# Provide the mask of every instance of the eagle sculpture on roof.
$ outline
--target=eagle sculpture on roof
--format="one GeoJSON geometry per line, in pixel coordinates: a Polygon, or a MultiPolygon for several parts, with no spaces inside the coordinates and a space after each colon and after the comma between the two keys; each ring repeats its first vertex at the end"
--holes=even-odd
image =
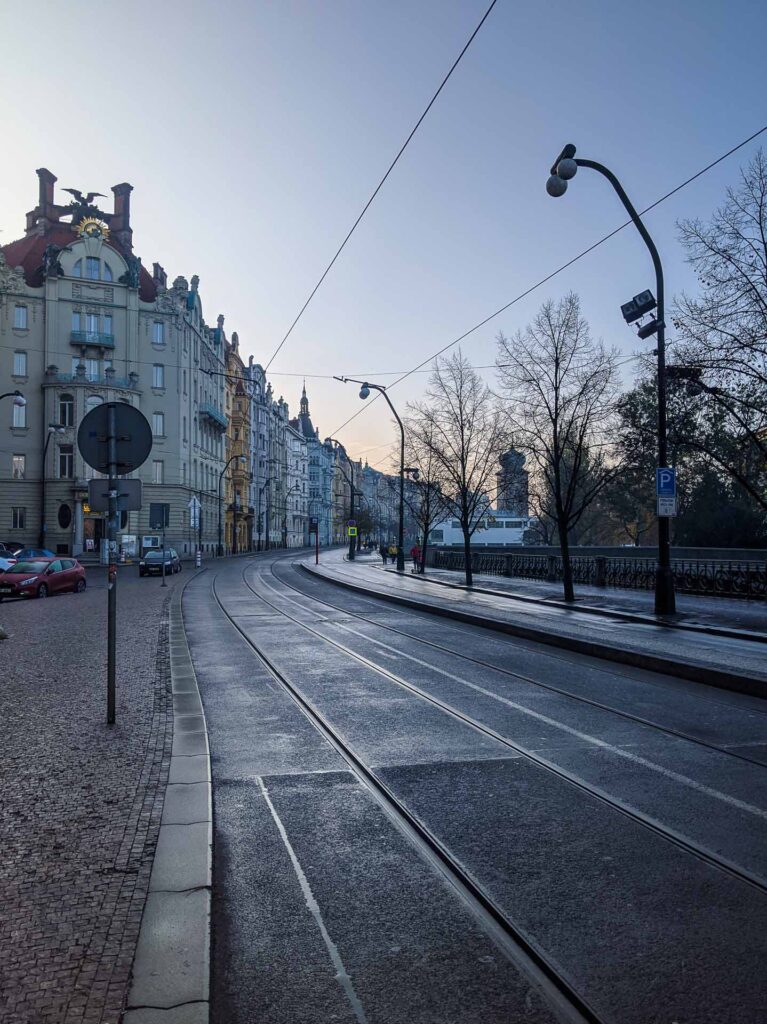
{"type": "Polygon", "coordinates": [[[89,192],[85,197],[79,189],[66,188],[62,190],[69,193],[74,196],[74,199],[78,204],[90,205],[96,197],[106,197],[105,194],[94,192],[89,192]]]}

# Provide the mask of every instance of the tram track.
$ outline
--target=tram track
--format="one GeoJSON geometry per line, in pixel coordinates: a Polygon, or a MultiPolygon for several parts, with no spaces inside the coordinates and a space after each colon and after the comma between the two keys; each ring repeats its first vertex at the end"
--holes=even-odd
{"type": "MultiPolygon", "coordinates": [[[[446,714],[499,743],[618,813],[707,864],[754,888],[763,894],[767,894],[767,879],[748,870],[691,838],[672,829],[650,815],[632,807],[582,778],[518,743],[391,671],[303,622],[277,606],[252,586],[246,578],[247,567],[240,572],[243,583],[260,601],[304,630],[376,673],[433,705],[446,714]]],[[[767,812],[753,808],[761,817],[767,816],[767,812]]]]}
{"type": "MultiPolygon", "coordinates": [[[[442,653],[478,667],[559,695],[583,705],[589,706],[662,733],[729,757],[763,768],[767,767],[767,750],[763,760],[739,753],[729,748],[704,740],[689,733],[582,695],[522,673],[491,663],[377,620],[326,600],[306,593],[286,580],[275,571],[275,564],[271,563],[271,573],[278,582],[308,600],[325,606],[357,620],[436,650],[442,653]]],[[[749,708],[749,713],[767,715],[767,709],[749,708]]],[[[722,701],[713,700],[713,703],[732,709],[732,705],[722,701]]],[[[470,631],[459,627],[459,632],[471,635],[470,631]]],[[[513,648],[514,644],[502,639],[503,644],[513,648]]],[[[374,638],[366,637],[369,642],[375,643],[374,638]]],[[[291,598],[281,595],[283,599],[291,601],[291,598]]],[[[293,602],[299,607],[303,607],[297,602],[293,602]]],[[[290,566],[295,569],[295,562],[290,566]]]]}
{"type": "MultiPolygon", "coordinates": [[[[242,628],[221,599],[216,586],[217,574],[211,580],[211,594],[221,612],[250,648],[257,659],[313,726],[339,754],[354,775],[372,796],[391,822],[423,858],[445,881],[488,936],[510,962],[514,964],[546,1001],[557,1018],[564,1024],[608,1024],[578,991],[573,981],[561,967],[551,961],[532,936],[510,919],[463,865],[450,852],[428,826],[409,810],[388,785],[370,768],[320,710],[284,674],[242,628]]],[[[286,614],[249,587],[242,570],[243,583],[265,604],[281,614],[286,614]]]]}

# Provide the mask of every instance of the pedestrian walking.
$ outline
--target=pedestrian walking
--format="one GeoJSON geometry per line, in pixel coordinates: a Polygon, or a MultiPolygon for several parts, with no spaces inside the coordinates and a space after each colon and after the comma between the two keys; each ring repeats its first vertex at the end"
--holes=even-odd
{"type": "Polygon", "coordinates": [[[413,560],[413,572],[418,573],[421,568],[420,564],[421,560],[421,549],[417,542],[412,548],[410,552],[411,557],[413,560]]]}
{"type": "Polygon", "coordinates": [[[393,543],[389,545],[388,552],[390,559],[391,557],[392,564],[395,564],[397,559],[397,546],[393,543]]]}
{"type": "Polygon", "coordinates": [[[379,546],[379,552],[382,558],[382,561],[385,567],[387,558],[387,549],[386,544],[382,541],[379,546]]]}

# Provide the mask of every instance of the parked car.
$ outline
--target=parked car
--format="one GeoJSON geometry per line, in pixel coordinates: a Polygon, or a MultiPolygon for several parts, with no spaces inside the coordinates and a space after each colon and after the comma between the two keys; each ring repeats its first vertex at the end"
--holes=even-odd
{"type": "Polygon", "coordinates": [[[21,560],[43,558],[50,558],[52,559],[56,557],[55,553],[45,548],[24,548],[16,551],[15,556],[17,560],[21,560]]]}
{"type": "MultiPolygon", "coordinates": [[[[162,575],[163,559],[163,552],[160,548],[146,552],[139,562],[139,575],[143,577],[147,575],[162,575]]],[[[181,571],[182,565],[180,558],[175,549],[166,548],[164,552],[165,574],[170,575],[181,571]]]]}
{"type": "Polygon", "coordinates": [[[4,543],[0,542],[0,554],[3,557],[15,557],[20,550],[22,550],[22,544],[15,542],[4,543]]]}
{"type": "Polygon", "coordinates": [[[3,551],[0,551],[0,574],[6,571],[16,563],[17,559],[11,557],[7,557],[3,551]]]}
{"type": "Polygon", "coordinates": [[[85,570],[75,558],[57,557],[20,560],[0,575],[0,600],[11,597],[30,597],[45,598],[51,595],[68,590],[79,593],[85,590],[86,586],[85,570]]]}

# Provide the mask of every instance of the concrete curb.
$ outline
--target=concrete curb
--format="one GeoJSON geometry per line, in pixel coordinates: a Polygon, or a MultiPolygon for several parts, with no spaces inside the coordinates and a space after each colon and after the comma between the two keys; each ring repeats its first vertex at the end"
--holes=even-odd
{"type": "Polygon", "coordinates": [[[182,599],[186,584],[174,592],[171,600],[169,634],[174,727],[169,778],[147,899],[142,918],[124,1024],[209,1024],[210,935],[212,868],[212,807],[210,762],[206,722],[183,624],[182,599]]]}
{"type": "MultiPolygon", "coordinates": [[[[722,626],[712,626],[701,623],[683,622],[624,610],[604,608],[579,602],[571,606],[560,600],[536,597],[479,586],[467,587],[463,584],[412,574],[412,578],[419,582],[467,592],[484,594],[527,603],[602,616],[624,621],[722,637],[760,643],[767,643],[767,634],[754,631],[722,626]]],[[[389,574],[398,575],[396,570],[384,569],[389,574]]]]}
{"type": "Polygon", "coordinates": [[[529,640],[591,656],[728,690],[767,699],[767,681],[725,670],[715,669],[688,661],[678,661],[658,655],[612,647],[596,641],[581,639],[442,606],[411,598],[373,590],[363,585],[342,580],[305,563],[301,563],[302,571],[340,587],[406,607],[529,640]]]}

